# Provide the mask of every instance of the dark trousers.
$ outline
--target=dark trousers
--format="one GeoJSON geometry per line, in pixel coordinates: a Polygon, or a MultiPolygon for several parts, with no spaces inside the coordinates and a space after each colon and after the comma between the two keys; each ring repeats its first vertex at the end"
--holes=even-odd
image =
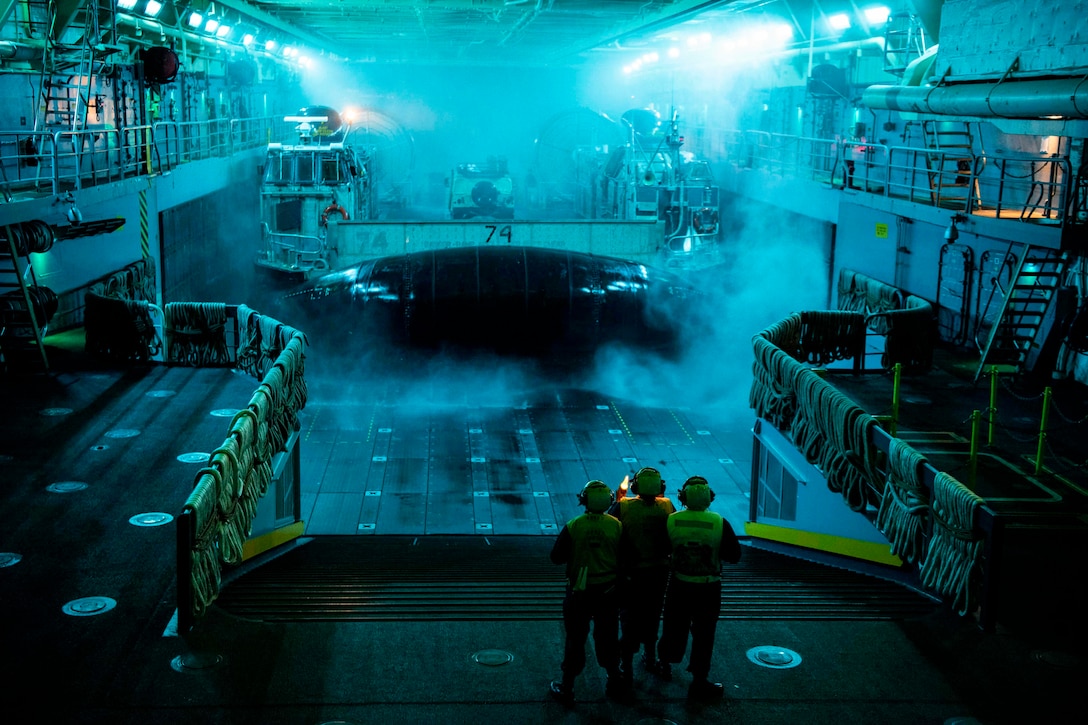
{"type": "Polygon", "coordinates": [[[709,673],[721,603],[721,582],[695,583],[682,581],[673,576],[669,582],[664,606],[662,636],[658,645],[659,658],[664,662],[677,663],[684,658],[689,632],[692,643],[688,669],[696,679],[705,679],[709,673]]]}
{"type": "Polygon", "coordinates": [[[620,620],[622,628],[620,643],[622,653],[629,658],[643,646],[647,657],[654,658],[669,572],[667,567],[633,570],[621,589],[620,620]]]}
{"type": "Polygon", "coordinates": [[[619,659],[618,628],[618,594],[614,584],[603,587],[591,587],[584,591],[568,591],[563,604],[564,627],[566,635],[563,661],[561,667],[565,680],[569,682],[584,670],[586,663],[586,644],[592,624],[593,637],[597,662],[611,674],[618,669],[619,659]]]}

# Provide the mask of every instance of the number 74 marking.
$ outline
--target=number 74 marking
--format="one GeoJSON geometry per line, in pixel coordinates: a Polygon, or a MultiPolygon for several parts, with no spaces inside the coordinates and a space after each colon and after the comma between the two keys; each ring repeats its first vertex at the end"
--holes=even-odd
{"type": "Polygon", "coordinates": [[[511,225],[506,225],[499,227],[496,225],[485,225],[485,228],[489,230],[489,232],[485,244],[490,243],[495,236],[497,230],[499,238],[504,238],[507,244],[512,242],[511,225]]]}

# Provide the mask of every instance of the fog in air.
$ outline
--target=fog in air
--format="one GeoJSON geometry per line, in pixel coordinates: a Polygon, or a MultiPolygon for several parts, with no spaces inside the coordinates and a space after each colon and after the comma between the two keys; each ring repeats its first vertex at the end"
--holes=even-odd
{"type": "MultiPolygon", "coordinates": [[[[667,356],[632,343],[603,345],[592,356],[567,364],[491,354],[413,356],[410,363],[391,362],[380,346],[353,339],[334,339],[335,359],[320,359],[317,343],[306,361],[313,396],[373,401],[392,394],[398,406],[472,405],[490,407],[530,405],[534,397],[562,387],[586,389],[649,406],[719,408],[723,415],[750,415],[746,401],[751,379],[752,335],[794,311],[828,307],[829,232],[825,224],[769,215],[756,205],[736,206],[724,196],[716,259],[696,270],[672,269],[695,292],[679,307],[672,305],[665,313],[679,334],[680,349],[667,356]]],[[[407,180],[407,204],[395,209],[384,206],[379,219],[447,220],[447,185],[452,167],[503,156],[520,190],[514,219],[533,222],[535,213],[524,202],[525,180],[548,183],[548,174],[566,174],[562,160],[589,136],[590,142],[628,138],[630,133],[618,120],[629,109],[654,108],[665,122],[676,117],[680,133],[686,135],[685,154],[715,158],[715,165],[732,163],[721,139],[700,138],[697,126],[709,116],[747,123],[736,116],[749,87],[760,84],[759,69],[681,77],[663,73],[644,79],[623,78],[613,66],[584,71],[536,69],[402,69],[353,65],[331,68],[305,79],[306,103],[364,111],[353,133],[377,150],[379,188],[407,180]],[[556,122],[578,110],[580,119],[599,117],[604,125],[594,130],[556,122]],[[548,157],[541,159],[541,136],[552,144],[548,157]]],[[[287,320],[318,342],[335,334],[299,320],[287,320]]]]}

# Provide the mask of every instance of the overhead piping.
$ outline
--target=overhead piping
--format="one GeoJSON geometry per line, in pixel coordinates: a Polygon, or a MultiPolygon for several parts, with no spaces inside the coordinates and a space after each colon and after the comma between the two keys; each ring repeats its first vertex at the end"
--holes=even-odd
{"type": "Polygon", "coordinates": [[[1088,77],[1076,78],[940,85],[936,86],[894,86],[876,85],[866,88],[862,95],[862,103],[870,108],[938,115],[1033,119],[1057,117],[1072,119],[1088,119],[1088,77]]]}

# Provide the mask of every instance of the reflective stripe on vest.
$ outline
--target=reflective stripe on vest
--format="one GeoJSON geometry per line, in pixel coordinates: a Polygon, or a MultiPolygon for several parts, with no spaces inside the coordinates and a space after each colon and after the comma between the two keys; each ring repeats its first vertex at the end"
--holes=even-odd
{"type": "Polygon", "coordinates": [[[720,547],[723,529],[723,520],[720,515],[710,512],[685,510],[669,516],[667,526],[672,548],[671,562],[673,571],[679,580],[696,583],[720,581],[720,547]]]}

